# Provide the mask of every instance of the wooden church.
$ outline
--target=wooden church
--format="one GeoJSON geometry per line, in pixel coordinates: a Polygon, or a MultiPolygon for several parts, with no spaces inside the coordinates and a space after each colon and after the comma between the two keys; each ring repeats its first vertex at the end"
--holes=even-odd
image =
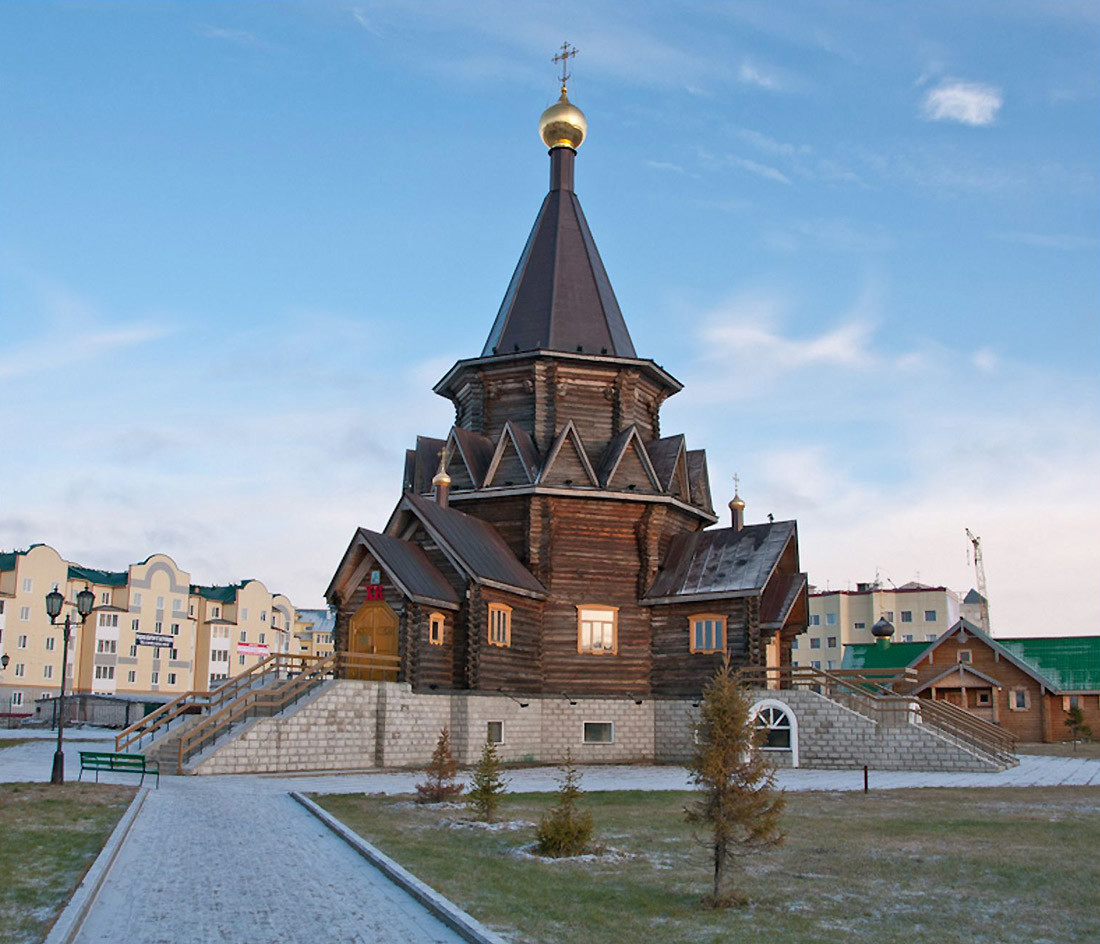
{"type": "Polygon", "coordinates": [[[583,113],[569,101],[563,81],[561,99],[543,113],[539,129],[550,155],[550,186],[480,355],[457,362],[433,389],[455,405],[455,423],[445,438],[419,437],[406,458],[401,498],[382,532],[358,528],[325,594],[335,610],[337,649],[399,657],[399,678],[418,692],[468,691],[566,695],[697,696],[728,651],[739,666],[788,664],[791,640],[807,626],[807,579],[800,569],[795,521],[744,525],[741,498],[733,497],[731,526],[716,528],[705,451],[661,430],[660,407],[682,385],[652,359],[638,356],[574,189],[574,162],[588,127],[583,113]]]}

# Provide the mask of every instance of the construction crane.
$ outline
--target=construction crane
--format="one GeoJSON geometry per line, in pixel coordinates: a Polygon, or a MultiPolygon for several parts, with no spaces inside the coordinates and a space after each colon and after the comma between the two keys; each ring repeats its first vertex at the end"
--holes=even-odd
{"type": "MultiPolygon", "coordinates": [[[[977,586],[977,591],[981,598],[980,607],[981,619],[981,627],[984,632],[991,635],[988,595],[981,546],[981,539],[966,528],[966,534],[973,548],[973,560],[976,574],[977,586]]],[[[969,562],[969,548],[968,550],[968,564],[969,562]]]]}

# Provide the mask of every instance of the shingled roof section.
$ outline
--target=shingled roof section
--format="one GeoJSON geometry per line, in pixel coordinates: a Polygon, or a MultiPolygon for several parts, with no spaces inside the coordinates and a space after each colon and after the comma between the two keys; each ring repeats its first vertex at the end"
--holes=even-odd
{"type": "Polygon", "coordinates": [[[677,536],[672,542],[662,570],[641,602],[647,604],[677,601],[684,598],[698,600],[716,599],[733,595],[749,595],[761,591],[774,571],[785,548],[794,535],[796,522],[785,521],[746,526],[738,531],[732,528],[718,529],[677,536]]]}
{"type": "Polygon", "coordinates": [[[415,515],[453,558],[479,583],[538,598],[547,596],[547,590],[522,564],[494,528],[486,522],[450,507],[446,507],[408,491],[398,506],[398,512],[406,509],[415,515]]]}
{"type": "Polygon", "coordinates": [[[1087,691],[1100,691],[1100,636],[1071,637],[1000,638],[996,641],[1019,659],[1034,666],[1062,692],[1087,691]]]}
{"type": "Polygon", "coordinates": [[[482,352],[482,356],[533,350],[554,350],[636,359],[635,350],[609,279],[571,183],[571,173],[566,179],[559,176],[544,200],[482,352]]]}
{"type": "Polygon", "coordinates": [[[420,547],[409,542],[360,528],[357,532],[357,536],[373,556],[405,594],[414,601],[429,604],[443,604],[456,609],[459,605],[459,599],[453,587],[432,563],[420,547]]]}

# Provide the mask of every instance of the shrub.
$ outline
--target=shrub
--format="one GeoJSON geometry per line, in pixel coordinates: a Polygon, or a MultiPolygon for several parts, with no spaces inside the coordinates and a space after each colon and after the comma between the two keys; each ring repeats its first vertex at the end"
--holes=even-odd
{"type": "Polygon", "coordinates": [[[508,780],[502,775],[500,761],[496,751],[495,744],[488,740],[483,746],[481,757],[471,775],[471,783],[467,793],[467,806],[478,820],[493,822],[502,796],[507,792],[508,780]]]}
{"type": "Polygon", "coordinates": [[[567,751],[565,758],[559,768],[560,774],[557,802],[541,820],[536,832],[537,850],[542,855],[553,857],[573,856],[582,854],[588,845],[594,829],[591,812],[577,810],[577,802],[583,795],[580,785],[580,776],[573,762],[571,751],[567,751]]]}
{"type": "Polygon", "coordinates": [[[424,782],[416,784],[417,803],[439,803],[463,793],[463,786],[455,781],[457,766],[450,748],[449,728],[445,726],[442,730],[430,762],[425,772],[426,778],[424,782]]]}

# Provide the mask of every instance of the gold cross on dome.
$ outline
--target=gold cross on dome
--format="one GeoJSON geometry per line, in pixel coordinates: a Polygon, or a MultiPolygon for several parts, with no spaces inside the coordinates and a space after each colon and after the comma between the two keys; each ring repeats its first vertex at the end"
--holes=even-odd
{"type": "Polygon", "coordinates": [[[576,56],[578,51],[575,47],[571,47],[567,42],[563,42],[560,53],[556,54],[552,59],[553,63],[561,63],[561,79],[563,90],[571,74],[566,69],[568,60],[576,56]]]}

